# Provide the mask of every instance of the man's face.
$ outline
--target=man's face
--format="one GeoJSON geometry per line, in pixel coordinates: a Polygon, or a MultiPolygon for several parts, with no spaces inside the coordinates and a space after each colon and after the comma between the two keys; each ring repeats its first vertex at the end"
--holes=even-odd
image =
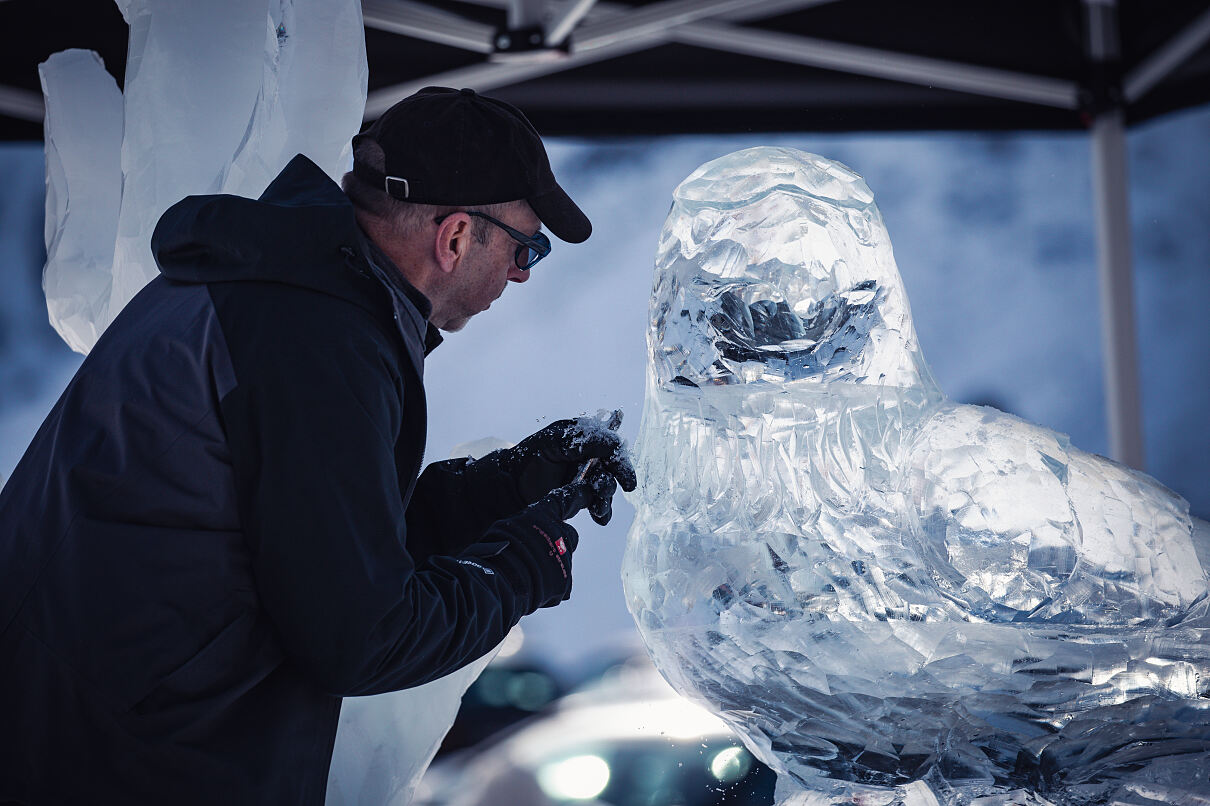
{"type": "MultiPolygon", "coordinates": [[[[484,221],[488,234],[486,243],[481,244],[473,238],[471,250],[455,271],[450,299],[453,315],[441,329],[451,333],[461,330],[470,318],[487,309],[504,291],[508,282],[525,282],[529,276],[529,271],[519,269],[514,259],[518,244],[503,229],[484,221]]],[[[540,228],[540,221],[527,204],[518,204],[498,218],[501,222],[526,234],[536,234],[540,228]]]]}

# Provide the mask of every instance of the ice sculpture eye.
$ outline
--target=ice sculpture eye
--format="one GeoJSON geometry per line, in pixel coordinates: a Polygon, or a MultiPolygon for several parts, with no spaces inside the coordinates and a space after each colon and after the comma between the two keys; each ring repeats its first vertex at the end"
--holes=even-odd
{"type": "Polygon", "coordinates": [[[743,736],[749,749],[778,772],[782,803],[1045,804],[1129,802],[1143,786],[1153,802],[1198,802],[1210,794],[1210,782],[1189,772],[1210,769],[1210,604],[1202,562],[1210,557],[1210,531],[1195,531],[1185,502],[1147,476],[1075,448],[1065,436],[989,408],[953,404],[938,389],[921,354],[886,230],[865,182],[841,164],[793,149],[753,148],[705,164],[678,186],[657,253],[651,309],[649,383],[636,454],[640,483],[623,572],[628,604],[659,669],[679,691],[717,711],[743,736]]]}

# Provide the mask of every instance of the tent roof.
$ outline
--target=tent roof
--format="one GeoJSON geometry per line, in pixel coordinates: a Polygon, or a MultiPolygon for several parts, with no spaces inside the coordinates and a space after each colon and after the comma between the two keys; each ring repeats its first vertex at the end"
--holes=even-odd
{"type": "MultiPolygon", "coordinates": [[[[1086,5],[1104,5],[1108,0],[666,0],[476,0],[472,2],[420,2],[416,0],[363,0],[370,71],[369,118],[417,88],[430,84],[477,87],[518,104],[544,134],[580,135],[799,130],[1082,129],[1094,104],[1121,89],[1128,124],[1210,100],[1210,14],[1204,0],[1118,0],[1121,59],[1100,71],[1089,56],[1086,5]],[[550,38],[563,18],[576,23],[564,46],[516,52],[516,44],[533,35],[550,38]],[[499,35],[509,35],[510,48],[500,50],[499,35]],[[527,29],[526,17],[546,24],[527,29]]],[[[96,50],[120,80],[125,68],[126,26],[115,4],[101,0],[0,0],[0,28],[7,33],[0,57],[0,138],[40,139],[41,101],[36,65],[54,52],[73,46],[96,50]]]]}

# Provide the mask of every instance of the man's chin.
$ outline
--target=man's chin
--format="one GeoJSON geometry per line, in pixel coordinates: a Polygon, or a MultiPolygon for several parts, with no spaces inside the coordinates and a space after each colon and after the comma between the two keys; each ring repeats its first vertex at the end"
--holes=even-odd
{"type": "Polygon", "coordinates": [[[449,333],[454,333],[463,329],[471,317],[467,316],[450,320],[439,326],[439,330],[449,333]]]}

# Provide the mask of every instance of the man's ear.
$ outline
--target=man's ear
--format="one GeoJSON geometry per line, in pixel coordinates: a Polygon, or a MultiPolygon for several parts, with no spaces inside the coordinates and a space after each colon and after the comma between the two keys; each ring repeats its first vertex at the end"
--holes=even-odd
{"type": "Polygon", "coordinates": [[[461,212],[451,214],[442,220],[438,228],[434,242],[435,258],[442,272],[447,274],[452,273],[465,256],[470,248],[472,226],[470,216],[461,212]]]}

